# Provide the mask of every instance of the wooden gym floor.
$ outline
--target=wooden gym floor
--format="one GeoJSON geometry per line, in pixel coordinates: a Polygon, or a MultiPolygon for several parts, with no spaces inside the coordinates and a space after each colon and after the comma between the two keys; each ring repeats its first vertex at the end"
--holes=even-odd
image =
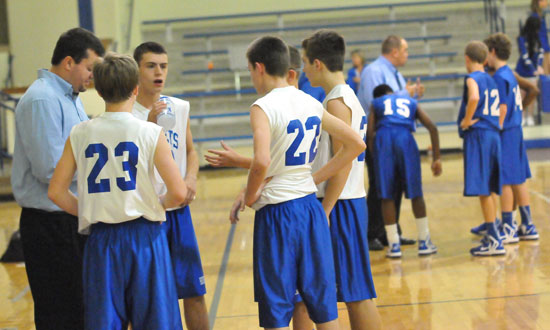
{"type": "MultiPolygon", "coordinates": [[[[437,255],[421,258],[417,256],[416,246],[404,248],[403,258],[399,260],[387,260],[382,252],[371,252],[372,271],[378,296],[377,302],[385,329],[550,329],[550,192],[550,150],[538,150],[535,158],[530,155],[533,177],[529,183],[533,219],[541,236],[539,241],[527,242],[506,246],[507,255],[503,257],[472,258],[468,251],[480,240],[469,233],[469,228],[482,222],[478,199],[462,197],[463,180],[462,159],[459,155],[444,156],[443,176],[432,178],[427,159],[422,162],[424,190],[433,241],[440,248],[437,255]]],[[[239,224],[231,226],[228,220],[229,209],[234,197],[245,182],[246,172],[241,170],[201,171],[197,198],[191,207],[206,277],[207,291],[206,300],[213,329],[258,329],[257,307],[253,300],[252,255],[253,210],[245,211],[239,224]]],[[[0,329],[33,329],[33,305],[23,264],[0,264],[0,329]]],[[[11,234],[18,226],[20,209],[15,202],[0,203],[0,252],[4,251],[11,234]]],[[[416,229],[409,201],[403,202],[401,222],[406,237],[416,237],[416,229]]],[[[349,321],[344,305],[338,305],[341,329],[349,329],[349,321]]]]}

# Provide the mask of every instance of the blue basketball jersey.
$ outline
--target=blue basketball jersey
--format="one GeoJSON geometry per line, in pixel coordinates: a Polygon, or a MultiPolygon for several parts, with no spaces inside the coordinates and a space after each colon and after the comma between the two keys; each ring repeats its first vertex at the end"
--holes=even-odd
{"type": "Polygon", "coordinates": [[[472,119],[480,119],[468,129],[482,128],[483,129],[500,130],[499,121],[499,116],[500,112],[499,107],[499,92],[495,82],[489,74],[480,71],[476,71],[466,75],[464,82],[464,89],[462,101],[457,121],[459,134],[463,138],[464,133],[460,126],[460,124],[465,116],[466,112],[466,108],[468,101],[468,88],[466,82],[468,78],[472,78],[477,83],[479,92],[479,100],[472,119]]]}
{"type": "Polygon", "coordinates": [[[416,128],[415,122],[416,118],[417,104],[416,100],[407,96],[393,94],[389,94],[377,98],[372,101],[372,108],[374,109],[377,122],[377,129],[384,127],[402,127],[414,132],[416,128]]]}
{"type": "Polygon", "coordinates": [[[503,129],[506,129],[514,127],[520,127],[522,123],[522,100],[519,86],[513,72],[509,66],[505,65],[496,71],[493,77],[496,83],[499,92],[500,104],[507,104],[507,113],[504,122],[503,129]]]}

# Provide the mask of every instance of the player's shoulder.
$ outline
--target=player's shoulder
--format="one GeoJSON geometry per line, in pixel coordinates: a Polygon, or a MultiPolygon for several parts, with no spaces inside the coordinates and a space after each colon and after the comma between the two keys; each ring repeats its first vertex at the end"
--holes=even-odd
{"type": "Polygon", "coordinates": [[[190,104],[189,101],[179,98],[172,96],[164,96],[167,97],[176,107],[176,109],[180,109],[187,110],[190,108],[190,104]]]}

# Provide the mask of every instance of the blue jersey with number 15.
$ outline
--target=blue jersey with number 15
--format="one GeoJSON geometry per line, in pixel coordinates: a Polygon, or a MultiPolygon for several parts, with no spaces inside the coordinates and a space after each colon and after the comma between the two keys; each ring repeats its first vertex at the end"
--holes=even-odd
{"type": "Polygon", "coordinates": [[[480,119],[468,129],[483,129],[500,130],[499,121],[500,112],[499,107],[500,102],[499,93],[496,83],[490,75],[484,72],[479,71],[475,71],[466,76],[464,82],[464,88],[462,102],[457,121],[460,136],[463,137],[464,131],[460,128],[460,124],[465,116],[466,112],[466,108],[468,101],[468,94],[467,79],[472,78],[477,83],[479,94],[479,100],[472,119],[480,119]]]}
{"type": "Polygon", "coordinates": [[[402,127],[414,132],[416,128],[415,122],[417,107],[417,101],[414,99],[407,96],[403,96],[394,94],[389,94],[377,98],[373,100],[372,105],[376,117],[377,129],[384,127],[402,127]]]}

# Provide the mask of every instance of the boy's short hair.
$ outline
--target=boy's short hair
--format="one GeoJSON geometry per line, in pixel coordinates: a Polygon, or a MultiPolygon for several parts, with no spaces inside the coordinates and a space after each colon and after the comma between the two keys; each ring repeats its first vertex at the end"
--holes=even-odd
{"type": "Polygon", "coordinates": [[[302,63],[301,57],[300,53],[296,47],[289,45],[288,45],[290,60],[290,69],[291,69],[295,71],[299,71],[301,69],[302,63]]]}
{"type": "Polygon", "coordinates": [[[469,57],[472,61],[482,64],[484,63],[487,57],[488,52],[488,48],[487,47],[483,42],[479,41],[475,40],[477,41],[470,41],[467,45],[465,49],[465,55],[469,57]]]}
{"type": "Polygon", "coordinates": [[[393,51],[391,50],[398,49],[398,51],[401,47],[403,38],[399,36],[395,35],[389,35],[383,42],[381,52],[382,50],[382,54],[389,54],[393,51]]]}
{"type": "Polygon", "coordinates": [[[280,39],[280,38],[272,36],[265,36],[257,39],[252,42],[249,47],[246,54],[248,60],[250,64],[259,63],[264,64],[267,74],[273,76],[282,77],[284,78],[287,74],[290,66],[289,49],[285,42],[280,39]]]}
{"type": "Polygon", "coordinates": [[[95,65],[93,69],[95,88],[103,99],[108,103],[116,103],[124,101],[130,98],[139,81],[139,70],[137,64],[134,59],[128,55],[109,53],[102,62],[95,65]]]}
{"type": "Polygon", "coordinates": [[[511,49],[512,45],[510,39],[504,33],[495,33],[490,35],[484,42],[490,51],[494,49],[496,54],[497,58],[504,61],[508,60],[511,54],[511,49]]]}
{"type": "Polygon", "coordinates": [[[93,51],[100,57],[104,56],[105,50],[100,40],[91,32],[80,27],[71,29],[63,33],[59,38],[56,44],[51,60],[51,65],[59,65],[63,59],[68,56],[72,57],[77,64],[81,62],[83,59],[88,58],[88,49],[93,51]]]}
{"type": "Polygon", "coordinates": [[[392,94],[393,92],[392,88],[386,84],[381,84],[377,86],[376,86],[374,90],[373,91],[373,98],[377,98],[383,96],[387,94],[392,94]]]}
{"type": "Polygon", "coordinates": [[[330,72],[343,71],[345,52],[345,42],[343,37],[335,31],[325,30],[318,30],[311,36],[303,40],[302,45],[306,56],[311,63],[316,59],[320,60],[327,68],[330,72]]]}
{"type": "Polygon", "coordinates": [[[145,42],[139,45],[134,51],[133,55],[134,59],[138,65],[139,67],[139,64],[142,58],[145,53],[163,54],[167,54],[167,52],[165,48],[160,44],[155,42],[149,41],[151,42],[145,42]]]}

